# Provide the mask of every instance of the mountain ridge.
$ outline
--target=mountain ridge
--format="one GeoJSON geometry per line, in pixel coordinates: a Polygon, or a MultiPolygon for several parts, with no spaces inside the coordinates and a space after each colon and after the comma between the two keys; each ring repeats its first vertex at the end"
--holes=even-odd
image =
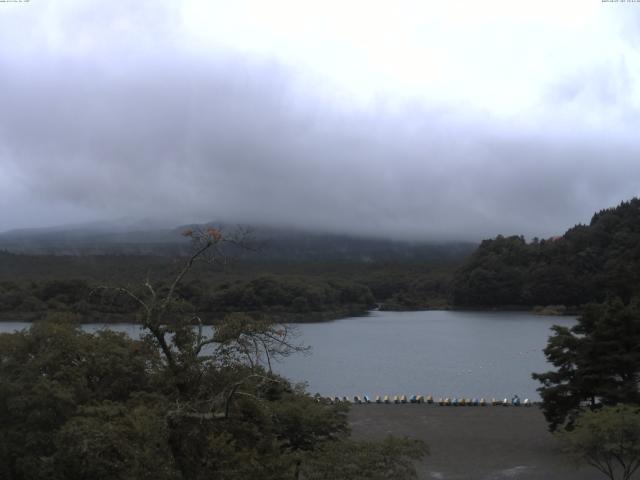
{"type": "MultiPolygon", "coordinates": [[[[233,232],[236,227],[228,223],[214,222],[185,224],[173,227],[138,228],[134,225],[124,226],[99,222],[91,224],[16,230],[0,233],[0,249],[11,253],[57,255],[88,255],[111,254],[165,255],[186,254],[190,245],[181,234],[185,229],[203,228],[212,225],[226,232],[233,232]]],[[[382,260],[405,259],[458,260],[471,253],[476,244],[472,242],[417,241],[313,231],[289,226],[262,226],[246,226],[252,232],[252,236],[262,247],[257,255],[248,255],[256,258],[292,260],[352,260],[364,262],[382,260]]]]}

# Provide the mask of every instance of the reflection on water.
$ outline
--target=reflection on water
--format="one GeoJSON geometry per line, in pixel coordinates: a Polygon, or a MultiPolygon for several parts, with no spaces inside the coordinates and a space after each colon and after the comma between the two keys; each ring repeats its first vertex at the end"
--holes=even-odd
{"type": "MultiPolygon", "coordinates": [[[[376,311],[367,316],[329,322],[299,324],[300,342],[313,347],[310,354],[292,356],[274,365],[274,369],[296,382],[307,381],[311,392],[319,392],[324,395],[381,394],[417,394],[443,396],[501,398],[517,394],[522,398],[537,399],[537,383],[531,379],[531,373],[549,369],[542,352],[553,324],[572,325],[576,319],[569,317],[545,317],[519,312],[454,312],[448,311],[384,312],[376,311]]],[[[129,324],[109,325],[91,324],[83,327],[91,332],[106,327],[136,336],[141,332],[138,326],[129,324]]],[[[0,331],[13,331],[29,325],[19,322],[0,322],[0,331]]]]}

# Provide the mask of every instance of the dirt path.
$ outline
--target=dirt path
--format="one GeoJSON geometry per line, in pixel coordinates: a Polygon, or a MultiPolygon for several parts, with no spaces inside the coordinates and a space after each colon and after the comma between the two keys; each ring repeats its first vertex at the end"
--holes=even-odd
{"type": "Polygon", "coordinates": [[[529,480],[603,480],[603,475],[588,466],[578,470],[560,450],[556,441],[547,430],[543,415],[537,407],[442,407],[423,404],[389,405],[370,404],[353,406],[349,415],[355,438],[380,438],[389,434],[423,439],[430,447],[431,455],[426,457],[419,466],[421,479],[462,480],[500,480],[504,479],[529,480]]]}

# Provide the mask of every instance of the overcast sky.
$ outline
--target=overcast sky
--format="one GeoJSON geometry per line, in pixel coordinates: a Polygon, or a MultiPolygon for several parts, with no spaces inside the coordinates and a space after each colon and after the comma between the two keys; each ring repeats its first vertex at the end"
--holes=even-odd
{"type": "Polygon", "coordinates": [[[588,222],[593,212],[640,194],[640,3],[603,2],[599,0],[472,1],[241,1],[55,1],[33,0],[21,3],[0,2],[0,230],[110,219],[160,219],[176,223],[213,220],[270,223],[395,237],[475,240],[500,234],[556,235],[579,222],[588,222]]]}

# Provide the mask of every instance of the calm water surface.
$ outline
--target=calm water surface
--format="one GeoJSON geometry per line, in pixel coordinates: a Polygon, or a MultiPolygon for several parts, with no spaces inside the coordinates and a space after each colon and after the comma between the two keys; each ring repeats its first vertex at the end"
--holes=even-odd
{"type": "MultiPolygon", "coordinates": [[[[487,397],[509,397],[516,393],[522,398],[539,399],[536,388],[540,385],[531,379],[531,372],[541,372],[549,369],[542,352],[553,324],[569,326],[575,323],[575,317],[547,317],[518,312],[455,312],[447,311],[383,312],[375,311],[366,316],[321,323],[298,324],[299,341],[313,348],[309,354],[292,356],[273,366],[275,370],[294,381],[307,381],[311,392],[318,392],[324,395],[371,395],[418,394],[440,396],[487,397]]],[[[127,324],[111,325],[90,324],[84,327],[91,332],[106,327],[136,336],[139,332],[139,326],[127,324]]],[[[0,331],[13,331],[29,325],[18,322],[2,322],[0,331]]]]}

